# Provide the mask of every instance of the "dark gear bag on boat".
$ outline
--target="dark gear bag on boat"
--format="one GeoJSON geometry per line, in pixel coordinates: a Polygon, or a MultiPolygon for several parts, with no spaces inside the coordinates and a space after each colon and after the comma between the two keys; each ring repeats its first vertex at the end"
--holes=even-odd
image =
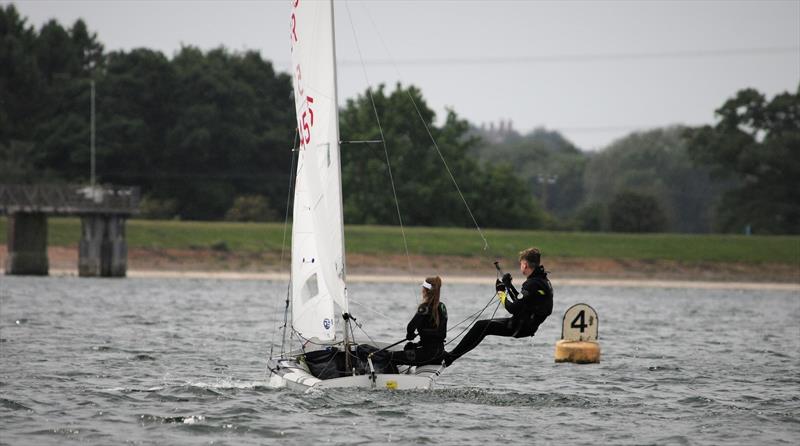
{"type": "Polygon", "coordinates": [[[398,373],[397,367],[390,362],[390,352],[385,350],[378,352],[379,348],[368,344],[359,344],[356,348],[356,354],[359,363],[359,367],[358,373],[370,373],[370,369],[368,361],[368,357],[370,353],[376,353],[371,357],[375,373],[386,373],[391,374],[398,373]]]}
{"type": "Polygon", "coordinates": [[[305,353],[305,361],[312,375],[320,379],[329,379],[341,377],[347,375],[344,352],[340,352],[336,347],[329,347],[324,350],[319,350],[305,353]]]}

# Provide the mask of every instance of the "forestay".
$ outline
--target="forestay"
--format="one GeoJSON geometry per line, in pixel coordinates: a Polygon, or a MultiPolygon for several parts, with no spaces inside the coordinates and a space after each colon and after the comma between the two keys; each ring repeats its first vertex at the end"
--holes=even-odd
{"type": "Polygon", "coordinates": [[[292,326],[303,338],[329,342],[340,340],[343,326],[340,315],[347,312],[340,164],[332,3],[296,0],[292,4],[290,35],[292,48],[293,82],[300,143],[299,148],[293,212],[291,286],[292,326]]]}

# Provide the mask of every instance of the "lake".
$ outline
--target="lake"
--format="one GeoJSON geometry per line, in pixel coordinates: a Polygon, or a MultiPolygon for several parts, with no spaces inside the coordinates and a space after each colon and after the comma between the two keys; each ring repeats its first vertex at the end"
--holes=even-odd
{"type": "MultiPolygon", "coordinates": [[[[44,278],[0,276],[0,444],[299,444],[553,444],[794,444],[800,436],[800,298],[797,291],[753,291],[692,289],[556,286],[554,312],[532,339],[489,338],[442,374],[434,391],[388,391],[340,390],[302,394],[271,386],[264,370],[272,339],[279,343],[286,283],[251,280],[137,278],[115,279],[44,278]],[[579,301],[591,305],[598,311],[602,361],[594,365],[554,364],[553,353],[565,309],[579,301]]],[[[419,299],[418,284],[350,284],[351,312],[375,340],[399,341],[419,299]]],[[[485,305],[494,294],[493,279],[484,286],[444,283],[442,299],[448,306],[451,326],[485,305]]],[[[461,330],[451,330],[449,340],[461,330]]]]}

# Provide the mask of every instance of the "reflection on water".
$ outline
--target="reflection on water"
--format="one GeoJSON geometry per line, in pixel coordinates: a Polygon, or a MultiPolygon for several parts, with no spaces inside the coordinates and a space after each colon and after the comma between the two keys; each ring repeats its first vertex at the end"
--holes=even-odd
{"type": "MultiPolygon", "coordinates": [[[[492,444],[510,442],[752,444],[794,442],[800,433],[800,295],[790,291],[755,291],[564,287],[556,289],[555,310],[534,339],[489,338],[440,377],[436,391],[424,392],[334,390],[303,395],[271,387],[263,372],[270,341],[281,322],[285,283],[183,279],[93,279],[0,277],[0,441],[12,444],[112,443],[214,444],[315,443],[492,444]],[[564,310],[576,302],[590,303],[599,312],[602,362],[596,365],[553,364],[553,352],[564,310]]],[[[392,341],[399,339],[416,305],[417,285],[355,284],[350,289],[353,313],[372,337],[392,341]]],[[[492,278],[485,286],[444,284],[443,295],[453,324],[483,306],[493,293],[492,278]]]]}

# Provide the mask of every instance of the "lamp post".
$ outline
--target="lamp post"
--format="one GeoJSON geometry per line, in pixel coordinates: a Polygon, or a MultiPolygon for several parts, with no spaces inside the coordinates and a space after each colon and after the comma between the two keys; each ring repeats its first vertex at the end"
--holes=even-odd
{"type": "Polygon", "coordinates": [[[546,211],[548,208],[548,186],[556,183],[558,179],[558,175],[538,174],[536,178],[538,184],[542,184],[542,203],[546,211]]]}
{"type": "Polygon", "coordinates": [[[90,158],[91,156],[90,165],[90,183],[92,190],[94,190],[95,184],[95,111],[95,82],[92,78],[91,83],[91,107],[90,130],[90,158]]]}

